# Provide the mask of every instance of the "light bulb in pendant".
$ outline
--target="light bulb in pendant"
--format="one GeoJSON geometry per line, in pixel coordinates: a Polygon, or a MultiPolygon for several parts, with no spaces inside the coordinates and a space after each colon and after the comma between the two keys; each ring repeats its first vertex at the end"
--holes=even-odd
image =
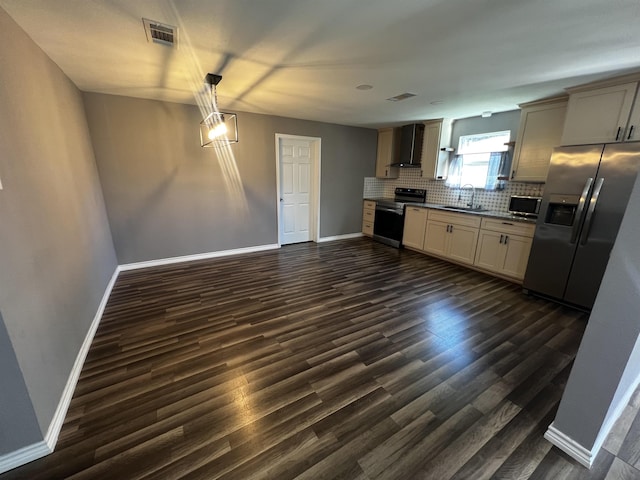
{"type": "Polygon", "coordinates": [[[214,140],[216,138],[226,134],[227,132],[227,128],[225,123],[218,123],[218,124],[214,126],[210,129],[208,133],[208,137],[210,140],[214,140]]]}

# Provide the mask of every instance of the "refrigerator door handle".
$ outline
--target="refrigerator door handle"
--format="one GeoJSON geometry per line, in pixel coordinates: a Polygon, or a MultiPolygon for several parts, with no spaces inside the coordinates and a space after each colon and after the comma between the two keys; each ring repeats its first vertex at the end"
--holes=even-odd
{"type": "Polygon", "coordinates": [[[593,194],[590,200],[588,211],[586,216],[585,223],[581,237],[581,244],[584,245],[587,243],[588,236],[590,231],[594,213],[599,196],[605,179],[601,178],[597,180],[593,193],[593,194]]]}
{"type": "Polygon", "coordinates": [[[579,231],[586,202],[587,197],[593,183],[593,178],[589,177],[586,182],[582,193],[580,198],[574,220],[572,232],[570,240],[570,244],[576,243],[579,231]]]}

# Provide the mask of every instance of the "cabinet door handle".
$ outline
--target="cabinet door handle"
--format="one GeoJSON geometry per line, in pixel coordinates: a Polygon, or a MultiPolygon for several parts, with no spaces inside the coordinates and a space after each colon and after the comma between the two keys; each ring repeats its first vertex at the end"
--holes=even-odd
{"type": "Polygon", "coordinates": [[[501,244],[503,243],[503,239],[504,235],[501,235],[500,238],[499,243],[501,244]]]}
{"type": "Polygon", "coordinates": [[[503,225],[511,225],[512,227],[513,223],[507,222],[506,222],[502,222],[503,225]]]}
{"type": "Polygon", "coordinates": [[[631,125],[629,131],[627,138],[627,140],[630,140],[632,137],[632,133],[634,129],[634,125],[631,125]]]}
{"type": "Polygon", "coordinates": [[[619,139],[622,128],[623,127],[618,127],[617,132],[615,139],[615,141],[618,141],[619,139]]]}
{"type": "Polygon", "coordinates": [[[385,177],[389,176],[388,175],[388,171],[389,170],[385,169],[385,177]]]}
{"type": "Polygon", "coordinates": [[[452,224],[450,227],[450,233],[453,233],[453,230],[454,228],[452,224]]]}
{"type": "Polygon", "coordinates": [[[509,244],[508,243],[509,236],[507,235],[505,235],[504,242],[505,245],[509,244]]]}

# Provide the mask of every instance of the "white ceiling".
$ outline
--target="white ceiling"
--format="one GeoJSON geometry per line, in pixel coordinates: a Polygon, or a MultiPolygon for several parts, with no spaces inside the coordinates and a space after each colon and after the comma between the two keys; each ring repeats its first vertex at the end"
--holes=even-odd
{"type": "Polygon", "coordinates": [[[475,116],[486,110],[495,112],[516,109],[517,104],[562,93],[563,89],[628,71],[640,71],[640,0],[137,0],[0,0],[0,4],[82,90],[195,104],[207,71],[224,75],[217,92],[221,109],[255,112],[351,125],[380,126],[433,118],[475,116]],[[178,50],[146,42],[141,17],[180,27],[178,50]],[[418,96],[396,103],[385,99],[408,91],[418,96]],[[370,84],[375,88],[365,91],[354,89],[358,84],[370,84]]]}

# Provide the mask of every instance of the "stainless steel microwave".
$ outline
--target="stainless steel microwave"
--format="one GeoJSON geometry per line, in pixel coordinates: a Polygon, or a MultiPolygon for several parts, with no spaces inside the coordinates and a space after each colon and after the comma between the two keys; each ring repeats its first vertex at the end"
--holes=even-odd
{"type": "Polygon", "coordinates": [[[509,208],[509,212],[515,215],[528,216],[537,217],[540,209],[541,201],[541,197],[525,196],[520,196],[516,195],[510,197],[509,208]]]}

